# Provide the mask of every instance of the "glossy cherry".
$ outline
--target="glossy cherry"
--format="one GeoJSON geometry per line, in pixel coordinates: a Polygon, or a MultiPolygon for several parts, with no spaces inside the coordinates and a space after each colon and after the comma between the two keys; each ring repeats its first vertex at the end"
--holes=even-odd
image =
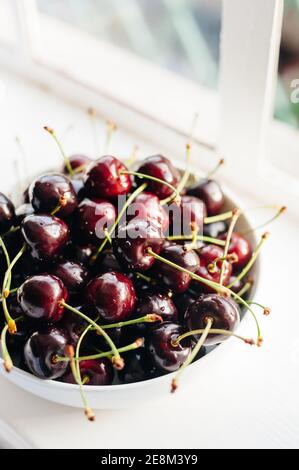
{"type": "MultiPolygon", "coordinates": [[[[85,385],[98,386],[107,385],[111,385],[113,381],[114,377],[114,370],[110,360],[106,358],[103,358],[95,360],[93,359],[80,361],[80,370],[81,378],[85,385]]],[[[70,370],[61,380],[66,383],[75,384],[76,382],[73,375],[70,370]]]]}
{"type": "Polygon", "coordinates": [[[95,253],[97,249],[94,245],[90,244],[87,244],[79,245],[76,243],[70,243],[66,248],[65,252],[64,252],[66,257],[76,262],[83,264],[84,266],[88,266],[93,253],[95,253]]]}
{"type": "MultiPolygon", "coordinates": [[[[216,245],[205,245],[199,252],[200,263],[195,273],[200,276],[207,280],[219,283],[222,263],[221,259],[215,263],[214,269],[211,268],[211,266],[215,261],[217,259],[223,257],[223,249],[216,245]]],[[[192,281],[192,287],[198,292],[214,292],[214,290],[202,283],[197,281],[192,281]]],[[[226,261],[225,264],[223,280],[223,285],[227,285],[232,272],[232,264],[226,261]]]]}
{"type": "Polygon", "coordinates": [[[147,343],[147,347],[153,361],[157,368],[166,372],[172,372],[178,370],[183,363],[184,363],[191,351],[190,341],[183,341],[176,347],[171,343],[176,340],[184,331],[182,327],[172,322],[165,322],[152,328],[147,343]]]}
{"type": "MultiPolygon", "coordinates": [[[[229,254],[236,254],[238,259],[233,266],[235,270],[243,267],[247,264],[250,259],[252,255],[252,247],[250,243],[244,236],[237,232],[233,232],[230,242],[229,249],[229,254]]],[[[227,234],[223,234],[220,238],[225,240],[227,234]]]]}
{"type": "Polygon", "coordinates": [[[103,252],[98,256],[94,269],[98,273],[105,273],[111,271],[121,271],[121,267],[117,259],[114,254],[112,250],[108,250],[103,252]]]}
{"type": "Polygon", "coordinates": [[[194,185],[189,188],[188,189],[187,193],[200,199],[205,203],[208,215],[211,216],[216,215],[220,213],[224,205],[224,195],[219,185],[215,180],[209,179],[202,179],[194,185]]]}
{"type": "MultiPolygon", "coordinates": [[[[188,289],[191,283],[191,278],[189,274],[180,271],[162,261],[157,261],[155,265],[155,272],[163,284],[174,293],[177,294],[184,292],[188,289]]],[[[173,243],[162,250],[160,256],[192,272],[195,272],[199,265],[199,258],[195,251],[184,246],[173,243]]]]}
{"type": "MultiPolygon", "coordinates": [[[[180,175],[178,171],[172,164],[169,159],[161,155],[155,155],[149,157],[143,161],[142,165],[139,167],[138,172],[160,179],[170,184],[174,187],[177,187],[180,180],[180,175]]],[[[156,195],[159,199],[163,199],[171,196],[172,192],[171,188],[167,186],[157,182],[153,181],[148,181],[148,190],[156,195]]],[[[144,180],[140,181],[144,183],[144,180]]]]}
{"type": "Polygon", "coordinates": [[[68,367],[68,362],[56,362],[55,360],[56,356],[63,356],[65,352],[65,348],[67,344],[67,339],[62,329],[54,327],[49,327],[45,329],[46,330],[34,332],[27,341],[24,348],[24,353],[25,361],[32,374],[42,379],[56,379],[62,377],[68,367]]]}
{"type": "MultiPolygon", "coordinates": [[[[92,159],[89,157],[85,155],[81,154],[73,154],[75,155],[71,155],[68,159],[72,170],[75,170],[77,174],[80,174],[84,172],[87,166],[91,163],[92,159]]],[[[69,175],[68,167],[65,164],[63,168],[63,173],[69,175]]]]}
{"type": "MultiPolygon", "coordinates": [[[[64,315],[63,315],[62,319],[57,326],[59,326],[64,332],[67,337],[69,344],[75,347],[81,335],[84,330],[89,324],[81,317],[79,315],[69,311],[64,315]]],[[[86,309],[80,305],[75,308],[80,311],[86,312],[86,309]]]]}
{"type": "Polygon", "coordinates": [[[71,297],[75,297],[80,296],[83,289],[88,282],[89,274],[86,268],[82,264],[76,263],[69,260],[63,259],[54,265],[50,272],[61,280],[68,291],[71,297]]]}
{"type": "Polygon", "coordinates": [[[9,230],[14,223],[15,215],[15,208],[12,202],[2,193],[0,193],[0,233],[3,233],[9,230]]]}
{"type": "Polygon", "coordinates": [[[112,203],[103,199],[92,198],[94,199],[85,198],[79,205],[76,217],[76,226],[79,229],[81,240],[95,244],[100,242],[100,239],[105,238],[105,229],[109,229],[115,221],[116,217],[116,209],[112,203]]]}
{"type": "Polygon", "coordinates": [[[192,292],[191,293],[190,288],[189,290],[181,294],[174,296],[173,301],[175,305],[178,312],[179,323],[184,325],[184,322],[185,314],[188,308],[198,297],[199,296],[192,292]]]}
{"type": "Polygon", "coordinates": [[[89,196],[93,197],[113,199],[121,195],[125,195],[129,193],[132,186],[131,177],[127,174],[121,173],[128,170],[122,162],[113,156],[106,155],[93,162],[88,168],[85,182],[85,186],[89,196]]]}
{"type": "Polygon", "coordinates": [[[155,224],[142,219],[134,219],[127,224],[118,228],[118,234],[113,240],[113,246],[114,252],[117,258],[124,267],[129,270],[146,271],[153,265],[155,261],[154,257],[147,252],[148,248],[151,248],[157,255],[161,250],[163,242],[163,234],[161,228],[155,224]]]}
{"type": "Polygon", "coordinates": [[[77,207],[78,203],[75,191],[71,181],[67,176],[57,173],[50,173],[41,176],[34,181],[30,187],[29,192],[30,201],[36,212],[43,213],[50,213],[52,212],[61,205],[61,208],[57,211],[55,215],[64,218],[70,215],[77,207]]]}
{"type": "Polygon", "coordinates": [[[156,371],[150,356],[148,352],[145,348],[140,348],[126,353],[125,360],[125,368],[118,373],[121,382],[126,383],[133,383],[148,380],[156,376],[156,371]]]}
{"type": "Polygon", "coordinates": [[[161,316],[164,321],[170,321],[174,323],[177,322],[178,317],[178,313],[174,303],[172,299],[168,296],[164,294],[158,293],[147,293],[140,298],[137,305],[134,316],[138,317],[142,317],[148,314],[152,314],[153,313],[161,316]]]}
{"type": "Polygon", "coordinates": [[[104,321],[111,322],[118,322],[127,319],[133,312],[136,302],[136,293],[132,281],[125,275],[119,272],[107,272],[95,278],[87,285],[86,292],[86,301],[101,317],[104,321]]]}
{"type": "Polygon", "coordinates": [[[207,236],[214,238],[217,238],[226,233],[228,229],[228,224],[224,221],[219,221],[208,224],[203,225],[203,233],[206,237],[207,236]]]}
{"type": "Polygon", "coordinates": [[[44,214],[40,214],[38,215],[30,215],[25,218],[22,223],[21,226],[22,233],[25,240],[31,249],[33,256],[40,260],[49,260],[61,253],[69,239],[69,229],[65,222],[56,217],[44,214]]]}
{"type": "Polygon", "coordinates": [[[20,225],[26,216],[34,214],[34,209],[30,203],[24,203],[16,209],[16,218],[15,216],[16,225],[20,225]]]}
{"type": "MultiPolygon", "coordinates": [[[[215,294],[208,294],[200,296],[186,311],[185,318],[186,325],[190,331],[198,329],[205,329],[208,317],[213,320],[212,328],[233,331],[240,321],[239,307],[233,299],[224,297],[214,293],[215,294]]],[[[210,334],[205,342],[205,345],[210,345],[217,344],[227,339],[227,336],[221,335],[210,334]]]]}
{"type": "Polygon", "coordinates": [[[197,227],[199,234],[202,233],[203,223],[205,218],[207,214],[206,208],[204,202],[197,198],[193,196],[186,195],[181,197],[181,203],[178,205],[173,203],[170,207],[170,217],[173,235],[190,235],[192,229],[192,225],[197,227]]]}
{"type": "Polygon", "coordinates": [[[145,191],[137,196],[134,201],[129,207],[127,212],[128,216],[128,219],[137,218],[146,220],[157,223],[161,227],[163,232],[167,230],[169,223],[169,218],[168,214],[160,203],[159,198],[155,194],[145,191]]]}
{"type": "Polygon", "coordinates": [[[25,315],[31,318],[51,323],[59,321],[62,317],[64,312],[64,307],[60,305],[60,301],[66,301],[68,297],[67,291],[64,285],[60,279],[52,275],[46,274],[40,274],[28,278],[19,288],[17,294],[18,301],[25,315]]]}

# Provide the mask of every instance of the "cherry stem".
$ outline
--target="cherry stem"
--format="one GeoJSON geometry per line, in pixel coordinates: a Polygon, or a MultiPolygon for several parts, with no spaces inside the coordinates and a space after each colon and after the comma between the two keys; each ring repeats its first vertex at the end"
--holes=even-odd
{"type": "Polygon", "coordinates": [[[188,250],[196,249],[197,247],[197,236],[199,229],[196,223],[197,222],[191,222],[191,242],[186,245],[184,246],[186,246],[188,250]]]}
{"type": "Polygon", "coordinates": [[[234,280],[226,287],[231,288],[235,283],[244,278],[254,264],[260,252],[263,245],[268,238],[269,237],[269,233],[267,232],[262,235],[262,236],[258,244],[254,250],[252,255],[249,261],[245,267],[243,269],[234,279],[234,280]]]}
{"type": "Polygon", "coordinates": [[[246,302],[250,305],[254,305],[260,307],[262,310],[263,308],[263,313],[266,317],[267,316],[271,313],[271,309],[268,307],[264,306],[264,305],[254,301],[248,301],[246,302]]]}
{"type": "Polygon", "coordinates": [[[71,165],[69,158],[65,152],[61,143],[57,137],[55,131],[51,128],[47,126],[44,126],[44,128],[53,138],[56,143],[61,154],[64,160],[65,164],[65,165],[70,176],[74,176],[74,171],[71,165]]]}
{"type": "MultiPolygon", "coordinates": [[[[7,302],[6,298],[10,295],[11,279],[11,273],[14,266],[24,253],[26,249],[25,243],[22,248],[12,261],[10,262],[5,273],[2,288],[2,298],[1,296],[2,303],[2,307],[6,321],[8,325],[8,330],[10,334],[15,334],[17,330],[16,322],[11,316],[8,309],[7,302]]],[[[0,236],[0,242],[3,241],[0,236]]],[[[2,249],[5,245],[3,242],[2,249]]]]}
{"type": "Polygon", "coordinates": [[[200,338],[196,345],[183,364],[178,371],[175,377],[172,381],[171,386],[171,391],[173,394],[176,390],[178,386],[178,382],[180,377],[185,369],[185,368],[191,364],[198,354],[201,348],[204,344],[213,324],[213,320],[212,319],[208,317],[207,319],[207,323],[205,329],[204,329],[200,338]]]}
{"type": "MultiPolygon", "coordinates": [[[[228,256],[228,253],[231,239],[234,228],[241,213],[239,209],[234,209],[232,212],[232,217],[228,230],[226,237],[224,249],[223,258],[225,258],[228,256]]],[[[222,262],[221,266],[219,284],[223,286],[225,272],[226,262],[226,258],[222,262]]]]}
{"type": "Polygon", "coordinates": [[[190,275],[191,278],[208,286],[215,290],[218,294],[226,296],[232,296],[240,302],[250,312],[253,317],[256,324],[257,330],[257,343],[259,346],[262,344],[262,340],[260,328],[258,320],[254,312],[245,300],[243,299],[237,294],[230,289],[226,287],[222,286],[218,283],[206,279],[198,275],[163,257],[162,257],[154,252],[148,247],[147,252],[156,259],[167,264],[172,267],[180,271],[190,275]]]}
{"type": "Polygon", "coordinates": [[[125,322],[120,322],[112,324],[100,325],[103,330],[114,328],[120,328],[131,325],[136,324],[145,323],[162,322],[163,320],[161,316],[153,313],[152,314],[148,314],[142,317],[140,317],[136,319],[129,320],[125,322]]]}
{"type": "Polygon", "coordinates": [[[1,344],[2,356],[5,370],[7,371],[5,372],[9,372],[11,371],[13,367],[13,363],[10,355],[7,348],[6,337],[9,326],[10,325],[6,324],[3,329],[1,333],[1,344]]]}
{"type": "MultiPolygon", "coordinates": [[[[113,351],[111,350],[106,352],[102,352],[92,355],[79,357],[75,360],[81,361],[88,360],[95,360],[100,359],[106,357],[110,357],[113,355],[113,351]]],[[[132,343],[119,349],[120,354],[121,353],[125,353],[139,348],[144,345],[143,344],[143,340],[142,338],[138,338],[132,343]]],[[[70,359],[67,357],[57,356],[54,361],[61,362],[68,362],[70,359]]]]}
{"type": "MultiPolygon", "coordinates": [[[[5,256],[7,267],[8,269],[11,263],[9,254],[5,244],[1,236],[0,237],[0,245],[2,249],[5,256]]],[[[11,272],[10,270],[9,277],[9,281],[11,278],[11,272]]]]}
{"type": "Polygon", "coordinates": [[[84,331],[81,335],[78,341],[76,348],[75,358],[76,364],[76,369],[80,391],[81,395],[84,405],[84,410],[86,417],[87,415],[88,420],[93,421],[95,420],[95,416],[87,401],[87,399],[84,392],[80,368],[80,364],[78,359],[80,355],[80,348],[83,340],[91,328],[90,324],[84,331]]]}
{"type": "MultiPolygon", "coordinates": [[[[210,237],[201,235],[197,235],[196,239],[204,242],[211,243],[216,245],[223,246],[225,245],[225,241],[210,237]]],[[[193,235],[172,235],[174,236],[169,236],[168,235],[167,240],[171,241],[182,240],[192,240],[193,235]]]]}
{"type": "Polygon", "coordinates": [[[122,358],[120,356],[119,352],[114,343],[108,334],[104,331],[102,327],[100,326],[86,315],[82,312],[63,301],[61,301],[60,304],[62,306],[74,313],[78,315],[82,318],[92,326],[103,336],[107,343],[110,347],[113,353],[112,361],[113,365],[116,369],[121,370],[124,366],[124,362],[122,358]]]}
{"type": "Polygon", "coordinates": [[[138,279],[141,279],[147,282],[147,283],[155,285],[156,283],[156,281],[152,278],[140,272],[136,272],[136,274],[135,274],[138,279]]]}
{"type": "Polygon", "coordinates": [[[119,212],[117,217],[114,223],[109,229],[107,234],[95,255],[93,255],[91,259],[92,263],[94,263],[99,255],[102,251],[106,245],[110,237],[110,241],[115,230],[127,209],[129,205],[133,202],[136,197],[146,189],[147,185],[148,184],[144,183],[133,192],[128,198],[126,202],[122,208],[119,212]]]}
{"type": "Polygon", "coordinates": [[[98,154],[99,152],[99,143],[97,127],[97,115],[95,109],[91,107],[87,111],[90,118],[91,130],[94,140],[94,145],[95,153],[98,154]]]}
{"type": "Polygon", "coordinates": [[[218,170],[225,162],[226,161],[222,158],[221,158],[213,169],[207,174],[207,178],[210,179],[218,170]]]}
{"type": "Polygon", "coordinates": [[[176,200],[178,203],[181,199],[180,195],[178,191],[174,186],[167,182],[159,178],[153,176],[138,172],[128,170],[124,170],[119,173],[121,174],[127,174],[138,177],[138,178],[143,179],[147,179],[147,180],[156,182],[164,185],[170,188],[173,192],[173,194],[168,198],[164,200],[160,200],[160,205],[164,205],[174,200],[176,200]]]}
{"type": "Polygon", "coordinates": [[[250,290],[253,284],[253,281],[252,280],[248,280],[244,286],[242,287],[238,293],[239,296],[241,297],[250,290]]]}
{"type": "Polygon", "coordinates": [[[2,237],[5,237],[11,233],[14,233],[20,230],[22,228],[19,226],[15,226],[11,228],[6,232],[2,234],[2,237]]]}
{"type": "Polygon", "coordinates": [[[128,167],[132,166],[135,163],[137,159],[137,153],[139,149],[140,148],[136,145],[134,145],[131,155],[126,161],[125,159],[125,165],[128,167]]]}
{"type": "MultiPolygon", "coordinates": [[[[230,219],[233,215],[233,211],[228,211],[214,216],[206,217],[204,220],[204,224],[208,224],[216,222],[230,219]]],[[[243,215],[249,212],[254,211],[261,209],[277,209],[277,205],[267,205],[263,206],[260,206],[248,208],[239,212],[241,213],[239,214],[243,215]]],[[[267,222],[267,224],[274,220],[275,219],[282,213],[286,210],[286,209],[285,205],[284,207],[280,207],[278,213],[271,220],[267,222]]],[[[261,228],[261,226],[260,226],[255,229],[252,230],[256,230],[257,228],[261,228]]]]}
{"type": "Polygon", "coordinates": [[[248,230],[246,231],[241,232],[241,234],[245,235],[251,233],[264,227],[267,226],[278,218],[279,218],[281,214],[282,214],[287,210],[286,206],[281,206],[283,207],[280,207],[277,213],[267,221],[256,227],[248,230]]]}
{"type": "Polygon", "coordinates": [[[212,273],[215,273],[217,269],[217,263],[220,262],[226,261],[232,263],[234,263],[238,261],[238,258],[236,254],[232,253],[222,257],[218,257],[213,260],[213,262],[209,263],[207,266],[208,271],[212,273]]]}
{"type": "Polygon", "coordinates": [[[55,216],[59,211],[59,210],[67,205],[67,200],[65,196],[61,196],[59,199],[59,202],[56,207],[51,213],[51,216],[55,216]]]}
{"type": "MultiPolygon", "coordinates": [[[[253,339],[243,337],[231,331],[227,330],[219,329],[215,329],[211,328],[208,334],[214,334],[227,336],[231,336],[241,340],[247,344],[254,345],[255,343],[253,339]]],[[[196,335],[201,334],[206,330],[204,329],[197,329],[195,330],[189,331],[183,334],[176,339],[176,340],[172,341],[172,346],[177,347],[183,339],[187,338],[188,337],[196,335]]]]}
{"type": "MultiPolygon", "coordinates": [[[[11,289],[9,292],[9,295],[15,294],[18,290],[18,288],[13,288],[15,289],[11,289]]],[[[2,295],[0,295],[0,301],[2,301],[2,295]]]]}
{"type": "Polygon", "coordinates": [[[106,133],[106,137],[105,152],[103,153],[108,153],[111,142],[111,139],[113,134],[116,130],[117,128],[116,124],[112,121],[111,120],[107,120],[106,123],[107,128],[106,133]]]}
{"type": "MultiPolygon", "coordinates": [[[[180,194],[186,185],[190,176],[190,170],[191,150],[191,144],[187,142],[186,147],[186,166],[185,171],[181,179],[181,180],[176,189],[176,194],[180,194]]],[[[177,197],[175,196],[177,195],[171,195],[171,196],[161,201],[162,205],[166,204],[170,202],[177,197]]]]}

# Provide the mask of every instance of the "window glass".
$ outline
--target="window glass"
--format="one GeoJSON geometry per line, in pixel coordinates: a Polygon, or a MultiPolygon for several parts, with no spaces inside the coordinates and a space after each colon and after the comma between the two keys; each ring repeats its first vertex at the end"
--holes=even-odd
{"type": "Polygon", "coordinates": [[[221,17],[221,0],[94,0],[66,0],[62,2],[58,0],[36,0],[40,11],[60,19],[89,33],[161,65],[162,66],[211,88],[217,88],[219,57],[219,44],[221,17]]]}

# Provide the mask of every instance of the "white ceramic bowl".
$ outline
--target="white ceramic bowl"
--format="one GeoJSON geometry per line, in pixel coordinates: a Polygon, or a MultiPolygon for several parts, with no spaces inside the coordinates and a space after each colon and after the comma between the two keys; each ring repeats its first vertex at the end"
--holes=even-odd
{"type": "MultiPolygon", "coordinates": [[[[154,400],[166,395],[170,395],[170,383],[175,374],[173,373],[145,381],[136,383],[105,386],[84,386],[84,390],[91,407],[95,409],[117,409],[122,408],[135,407],[143,403],[148,400],[154,400]]],[[[82,408],[82,403],[79,391],[77,385],[67,384],[60,382],[48,380],[42,380],[25,371],[15,368],[9,373],[5,372],[1,357],[0,371],[5,377],[16,385],[35,395],[51,401],[69,406],[78,407],[82,408]]],[[[184,374],[183,382],[191,379],[196,374],[200,374],[201,380],[213,380],[213,362],[216,361],[219,354],[225,354],[229,349],[234,347],[234,341],[228,339],[208,354],[192,364],[187,368],[184,374]]],[[[226,199],[226,208],[242,207],[240,200],[231,190],[222,186],[226,199]]],[[[247,217],[242,216],[238,223],[238,229],[243,230],[247,230],[251,225],[247,217]]],[[[256,281],[260,280],[260,262],[258,259],[254,267],[254,277],[256,281]]],[[[253,245],[257,244],[254,234],[250,234],[249,238],[253,245]]],[[[255,282],[253,295],[255,294],[258,282],[255,282]]],[[[242,323],[247,321],[248,314],[243,318],[242,323]]]]}

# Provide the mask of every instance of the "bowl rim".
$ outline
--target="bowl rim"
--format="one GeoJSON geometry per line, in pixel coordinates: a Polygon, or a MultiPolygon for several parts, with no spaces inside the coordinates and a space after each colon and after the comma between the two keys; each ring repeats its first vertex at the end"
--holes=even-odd
{"type": "MultiPolygon", "coordinates": [[[[170,380],[176,375],[177,371],[176,371],[146,380],[125,384],[101,385],[83,385],[84,393],[101,392],[106,393],[116,391],[122,391],[143,388],[150,384],[157,384],[166,380],[170,380]]],[[[9,375],[14,376],[18,376],[24,381],[29,382],[33,382],[44,388],[47,387],[52,387],[53,389],[69,391],[78,391],[78,384],[71,384],[55,380],[46,380],[39,378],[28,372],[15,367],[14,366],[9,375]]],[[[189,374],[199,363],[201,364],[209,359],[212,359],[216,352],[220,350],[221,351],[224,346],[231,344],[231,338],[228,337],[228,339],[220,344],[207,354],[188,366],[189,374]]],[[[225,198],[229,203],[233,203],[235,207],[242,207],[238,198],[233,191],[224,184],[221,184],[225,198]]],[[[261,257],[259,256],[256,261],[254,268],[256,275],[260,280],[261,276],[261,257]]],[[[250,215],[242,214],[243,220],[248,227],[252,227],[252,221],[250,215]]],[[[257,243],[256,233],[252,232],[250,237],[255,247],[257,243]]],[[[244,322],[244,320],[248,318],[249,313],[246,311],[240,323],[241,326],[244,322]]],[[[255,294],[258,283],[254,283],[252,289],[252,293],[255,294]]],[[[174,160],[175,166],[180,170],[181,163],[174,160]]],[[[200,176],[199,172],[194,170],[193,174],[200,176]]],[[[7,376],[7,374],[1,366],[1,372],[7,376]]],[[[3,365],[3,358],[0,356],[1,365],[3,365]]]]}

